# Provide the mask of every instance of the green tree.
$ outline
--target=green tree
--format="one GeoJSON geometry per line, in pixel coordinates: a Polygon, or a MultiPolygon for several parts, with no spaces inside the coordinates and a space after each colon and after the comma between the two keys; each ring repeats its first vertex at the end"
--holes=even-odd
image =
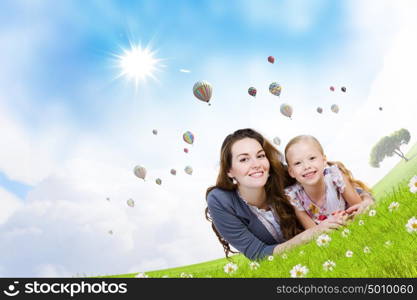
{"type": "Polygon", "coordinates": [[[369,162],[372,167],[379,168],[380,164],[386,156],[391,157],[395,154],[407,161],[409,160],[400,149],[401,146],[408,143],[410,140],[410,134],[408,130],[404,128],[394,132],[390,135],[382,138],[374,145],[371,151],[370,158],[369,162]]]}

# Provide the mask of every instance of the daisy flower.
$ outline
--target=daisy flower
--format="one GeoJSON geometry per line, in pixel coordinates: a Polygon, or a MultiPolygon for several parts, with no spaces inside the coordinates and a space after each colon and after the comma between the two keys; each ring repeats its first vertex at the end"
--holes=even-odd
{"type": "Polygon", "coordinates": [[[142,272],[138,273],[135,277],[136,278],[149,278],[149,277],[146,273],[142,272]]]}
{"type": "Polygon", "coordinates": [[[399,203],[397,202],[392,202],[389,206],[388,208],[390,212],[391,212],[399,207],[399,203]]]}
{"type": "Polygon", "coordinates": [[[411,178],[409,184],[408,184],[410,188],[410,192],[413,193],[417,193],[417,176],[415,176],[411,178]]]}
{"type": "Polygon", "coordinates": [[[193,275],[192,274],[188,274],[184,272],[183,271],[180,275],[181,278],[193,278],[193,275]]]}
{"type": "Polygon", "coordinates": [[[363,248],[364,253],[370,253],[371,251],[369,247],[367,245],[365,248],[364,246],[364,250],[363,248]]]}
{"type": "Polygon", "coordinates": [[[405,225],[407,230],[409,233],[413,233],[417,231],[417,221],[416,217],[413,216],[413,217],[409,219],[407,224],[405,225]]]}
{"type": "Polygon", "coordinates": [[[349,257],[349,258],[353,256],[353,251],[349,250],[348,250],[345,255],[347,256],[345,257],[349,257]]]}
{"type": "Polygon", "coordinates": [[[331,271],[335,268],[336,264],[334,261],[328,260],[326,261],[325,261],[323,265],[323,269],[326,271],[331,271]]]}
{"type": "Polygon", "coordinates": [[[373,209],[369,211],[369,216],[375,216],[376,215],[376,211],[377,210],[373,209]]]}
{"type": "Polygon", "coordinates": [[[268,255],[268,260],[271,261],[273,261],[274,258],[271,254],[269,257],[268,255]]]}
{"type": "Polygon", "coordinates": [[[341,235],[344,237],[346,237],[350,234],[350,230],[346,228],[342,231],[341,235]]]}
{"type": "Polygon", "coordinates": [[[317,237],[316,242],[319,247],[323,246],[327,246],[331,240],[330,236],[327,235],[327,234],[323,234],[317,237]]]}
{"type": "Polygon", "coordinates": [[[228,274],[230,274],[234,272],[238,269],[238,266],[236,264],[232,263],[229,263],[224,266],[224,272],[228,274]]]}
{"type": "Polygon", "coordinates": [[[287,259],[288,258],[287,253],[286,255],[285,253],[281,255],[282,260],[283,259],[287,259]]]}
{"type": "Polygon", "coordinates": [[[249,265],[249,266],[251,270],[255,270],[259,268],[260,267],[259,263],[255,262],[251,262],[249,265]]]}
{"type": "Polygon", "coordinates": [[[358,224],[361,226],[365,224],[363,220],[359,220],[358,224]]]}
{"type": "Polygon", "coordinates": [[[291,269],[290,273],[291,277],[296,278],[300,277],[304,277],[308,272],[309,271],[307,267],[300,264],[298,264],[291,269]]]}
{"type": "Polygon", "coordinates": [[[392,241],[389,240],[387,241],[383,244],[387,247],[392,246],[393,242],[392,244],[392,241]]]}
{"type": "Polygon", "coordinates": [[[299,253],[299,255],[304,255],[305,253],[304,249],[303,251],[302,249],[299,253]]]}

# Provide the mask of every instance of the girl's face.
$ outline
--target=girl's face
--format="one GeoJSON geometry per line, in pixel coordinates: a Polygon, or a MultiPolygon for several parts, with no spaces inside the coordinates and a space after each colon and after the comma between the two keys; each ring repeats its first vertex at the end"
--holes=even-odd
{"type": "Polygon", "coordinates": [[[264,187],[268,178],[269,174],[270,163],[265,154],[265,152],[260,143],[256,140],[252,138],[244,138],[234,143],[231,148],[232,156],[232,161],[231,168],[228,173],[228,176],[236,179],[240,187],[249,188],[259,188],[264,187]]]}
{"type": "Polygon", "coordinates": [[[326,158],[320,151],[316,143],[310,140],[302,140],[290,146],[286,153],[286,157],[288,164],[288,171],[291,177],[295,178],[300,184],[305,185],[310,185],[312,186],[318,183],[324,176],[323,172],[326,165],[326,158]]]}

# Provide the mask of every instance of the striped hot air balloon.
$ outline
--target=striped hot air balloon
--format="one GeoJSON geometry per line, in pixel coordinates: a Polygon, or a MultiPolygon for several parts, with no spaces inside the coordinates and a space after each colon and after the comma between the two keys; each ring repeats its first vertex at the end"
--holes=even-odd
{"type": "Polygon", "coordinates": [[[276,96],[280,96],[282,89],[281,85],[275,82],[272,82],[269,87],[269,91],[274,95],[276,96]]]}
{"type": "Polygon", "coordinates": [[[193,144],[194,140],[194,136],[192,132],[188,131],[186,131],[183,135],[183,139],[186,143],[191,144],[193,144]]]}
{"type": "Polygon", "coordinates": [[[252,87],[251,86],[248,90],[248,94],[254,97],[256,97],[257,92],[256,88],[252,87]]]}
{"type": "Polygon", "coordinates": [[[193,93],[196,98],[204,102],[209,102],[212,96],[212,88],[211,84],[206,81],[199,81],[195,83],[193,87],[193,93]]]}

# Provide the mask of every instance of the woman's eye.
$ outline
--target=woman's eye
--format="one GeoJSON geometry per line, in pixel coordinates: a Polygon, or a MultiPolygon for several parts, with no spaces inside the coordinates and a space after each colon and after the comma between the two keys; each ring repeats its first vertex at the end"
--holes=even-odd
{"type": "Polygon", "coordinates": [[[244,162],[247,161],[247,158],[244,158],[240,159],[240,162],[244,162]]]}
{"type": "Polygon", "coordinates": [[[267,156],[265,154],[261,154],[257,157],[260,158],[265,158],[267,156]]]}

